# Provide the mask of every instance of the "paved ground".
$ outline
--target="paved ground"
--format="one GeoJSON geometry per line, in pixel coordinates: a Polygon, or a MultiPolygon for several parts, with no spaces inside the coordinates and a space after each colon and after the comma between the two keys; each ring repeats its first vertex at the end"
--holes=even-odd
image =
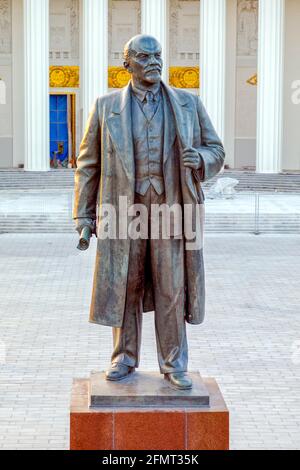
{"type": "MultiPolygon", "coordinates": [[[[207,277],[208,281],[207,320],[203,326],[189,327],[190,369],[199,369],[203,375],[216,377],[222,390],[231,413],[231,447],[235,449],[255,448],[274,449],[300,449],[300,318],[299,314],[300,296],[299,282],[300,274],[300,236],[211,235],[207,236],[206,247],[207,277]]],[[[108,364],[111,347],[110,329],[89,324],[87,320],[93,267],[95,243],[87,254],[75,250],[77,240],[75,235],[0,235],[0,278],[0,449],[68,449],[68,410],[72,377],[87,377],[91,369],[102,369],[108,364]]],[[[156,362],[152,316],[145,317],[142,367],[148,370],[156,368],[156,362]]]]}

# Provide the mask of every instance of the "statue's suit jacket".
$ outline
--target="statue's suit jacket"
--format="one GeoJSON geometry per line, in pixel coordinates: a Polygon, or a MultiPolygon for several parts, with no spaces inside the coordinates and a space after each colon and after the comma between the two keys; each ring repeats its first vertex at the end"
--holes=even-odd
{"type": "MultiPolygon", "coordinates": [[[[97,205],[99,214],[103,204],[111,204],[118,208],[120,196],[127,196],[128,205],[134,204],[135,192],[135,167],[131,109],[131,84],[125,88],[98,98],[91,112],[80,150],[75,177],[75,197],[73,219],[90,218],[96,221],[97,205]]],[[[166,203],[170,205],[178,201],[178,192],[181,192],[181,199],[183,203],[204,209],[204,199],[201,183],[217,174],[223,166],[225,155],[223,146],[213,127],[200,98],[183,90],[174,89],[162,84],[164,100],[164,138],[163,167],[165,186],[166,203]],[[202,168],[196,172],[184,167],[181,156],[182,150],[187,147],[197,148],[202,160],[202,168]],[[176,165],[180,167],[179,176],[174,180],[174,169],[176,165]]],[[[122,240],[98,239],[95,271],[90,316],[90,322],[115,327],[122,327],[125,304],[128,268],[130,252],[130,239],[122,240]]],[[[203,257],[203,247],[195,251],[185,250],[186,308],[186,321],[192,324],[201,324],[204,318],[205,300],[205,283],[203,257]]],[[[150,286],[145,290],[144,311],[154,310],[150,286]]]]}

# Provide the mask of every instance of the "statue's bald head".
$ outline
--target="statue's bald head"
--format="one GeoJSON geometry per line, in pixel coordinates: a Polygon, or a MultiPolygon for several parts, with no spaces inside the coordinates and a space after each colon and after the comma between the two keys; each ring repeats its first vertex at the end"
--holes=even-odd
{"type": "Polygon", "coordinates": [[[162,48],[160,43],[155,37],[148,35],[137,35],[130,39],[124,47],[124,66],[133,77],[145,83],[155,83],[161,80],[161,75],[163,63],[161,55],[162,53],[162,48]]]}
{"type": "Polygon", "coordinates": [[[134,54],[141,51],[146,52],[151,52],[159,50],[161,52],[162,48],[158,40],[154,37],[150,35],[143,34],[139,34],[131,38],[126,44],[124,48],[124,56],[125,62],[132,55],[136,55],[134,54]]]}

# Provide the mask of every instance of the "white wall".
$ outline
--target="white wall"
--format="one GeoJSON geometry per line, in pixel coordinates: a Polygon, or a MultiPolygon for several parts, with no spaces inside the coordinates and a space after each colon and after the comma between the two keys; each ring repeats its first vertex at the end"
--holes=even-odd
{"type": "Polygon", "coordinates": [[[7,168],[12,166],[13,162],[13,140],[12,136],[13,132],[12,121],[12,48],[11,44],[12,40],[11,27],[12,29],[11,10],[11,0],[0,2],[1,27],[0,32],[0,77],[5,82],[6,88],[6,100],[5,104],[0,104],[0,168],[7,168]]]}
{"type": "Polygon", "coordinates": [[[225,136],[224,143],[226,154],[226,159],[225,164],[231,168],[235,168],[235,116],[236,108],[235,110],[236,90],[236,45],[237,33],[236,28],[237,8],[237,4],[236,0],[227,0],[226,23],[226,68],[225,103],[225,136]]]}
{"type": "Polygon", "coordinates": [[[6,104],[1,104],[0,107],[0,168],[8,168],[12,166],[13,160],[13,153],[12,130],[12,114],[11,110],[12,106],[12,83],[11,62],[10,58],[6,60],[4,58],[0,58],[0,76],[5,83],[6,87],[6,104]]]}
{"type": "Polygon", "coordinates": [[[257,87],[250,85],[247,81],[250,77],[257,73],[257,69],[255,65],[252,64],[252,59],[243,61],[240,59],[237,69],[236,76],[236,128],[235,151],[235,168],[256,167],[256,131],[257,109],[257,87]]]}
{"type": "MultiPolygon", "coordinates": [[[[298,93],[298,104],[292,102],[292,94],[296,91],[291,89],[294,81],[299,81],[298,88],[300,83],[300,0],[286,0],[286,32],[285,55],[285,70],[284,93],[284,133],[283,156],[283,164],[282,166],[284,170],[300,170],[300,93],[298,93]]],[[[294,102],[297,97],[295,95],[294,102]]]]}
{"type": "Polygon", "coordinates": [[[23,164],[24,166],[24,148],[25,144],[24,125],[24,121],[25,111],[24,106],[25,102],[24,91],[24,46],[23,23],[23,0],[12,0],[12,23],[13,27],[12,34],[12,46],[13,56],[12,60],[13,76],[13,105],[12,109],[13,115],[13,166],[16,167],[23,164]]]}
{"type": "Polygon", "coordinates": [[[237,39],[236,62],[236,105],[235,140],[235,168],[256,167],[256,130],[257,108],[257,87],[246,82],[257,72],[257,52],[258,18],[257,13],[258,2],[255,0],[236,0],[237,4],[237,39]],[[248,10],[244,7],[247,5],[252,8],[248,10]]]}

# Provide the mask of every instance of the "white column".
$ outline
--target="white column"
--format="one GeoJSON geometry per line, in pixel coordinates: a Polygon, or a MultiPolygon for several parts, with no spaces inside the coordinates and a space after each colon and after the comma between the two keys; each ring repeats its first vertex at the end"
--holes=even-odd
{"type": "Polygon", "coordinates": [[[46,171],[50,169],[49,129],[49,0],[24,0],[24,25],[25,67],[25,169],[32,171],[46,171]]]}
{"type": "Polygon", "coordinates": [[[12,52],[13,82],[13,167],[17,167],[21,164],[25,165],[25,157],[24,153],[25,143],[25,128],[24,124],[25,108],[24,109],[25,103],[24,82],[25,76],[24,65],[24,57],[25,53],[24,48],[24,4],[23,0],[12,0],[12,22],[13,26],[12,31],[13,35],[12,40],[13,49],[12,52]]]}
{"type": "Polygon", "coordinates": [[[163,70],[162,78],[167,84],[168,80],[168,45],[167,40],[168,36],[167,31],[167,10],[168,0],[141,0],[141,26],[142,34],[148,34],[153,36],[161,43],[162,47],[162,56],[164,65],[163,70]]]}
{"type": "Polygon", "coordinates": [[[226,0],[200,0],[200,95],[208,113],[220,138],[224,140],[225,94],[225,56],[226,34],[226,0]]]}
{"type": "Polygon", "coordinates": [[[225,59],[226,67],[225,92],[225,107],[224,144],[226,151],[226,163],[231,168],[235,168],[235,141],[236,119],[236,65],[237,63],[236,58],[237,36],[237,4],[236,0],[227,0],[226,9],[226,61],[225,59]]]}
{"type": "Polygon", "coordinates": [[[84,129],[90,111],[93,104],[97,97],[106,93],[108,88],[108,0],[83,0],[83,57],[81,71],[81,75],[83,99],[83,127],[84,129]]]}
{"type": "Polygon", "coordinates": [[[258,115],[257,128],[257,156],[256,171],[262,173],[277,173],[281,171],[282,157],[283,113],[283,76],[284,32],[285,0],[260,0],[259,5],[258,74],[258,106],[257,111],[258,115]]]}

